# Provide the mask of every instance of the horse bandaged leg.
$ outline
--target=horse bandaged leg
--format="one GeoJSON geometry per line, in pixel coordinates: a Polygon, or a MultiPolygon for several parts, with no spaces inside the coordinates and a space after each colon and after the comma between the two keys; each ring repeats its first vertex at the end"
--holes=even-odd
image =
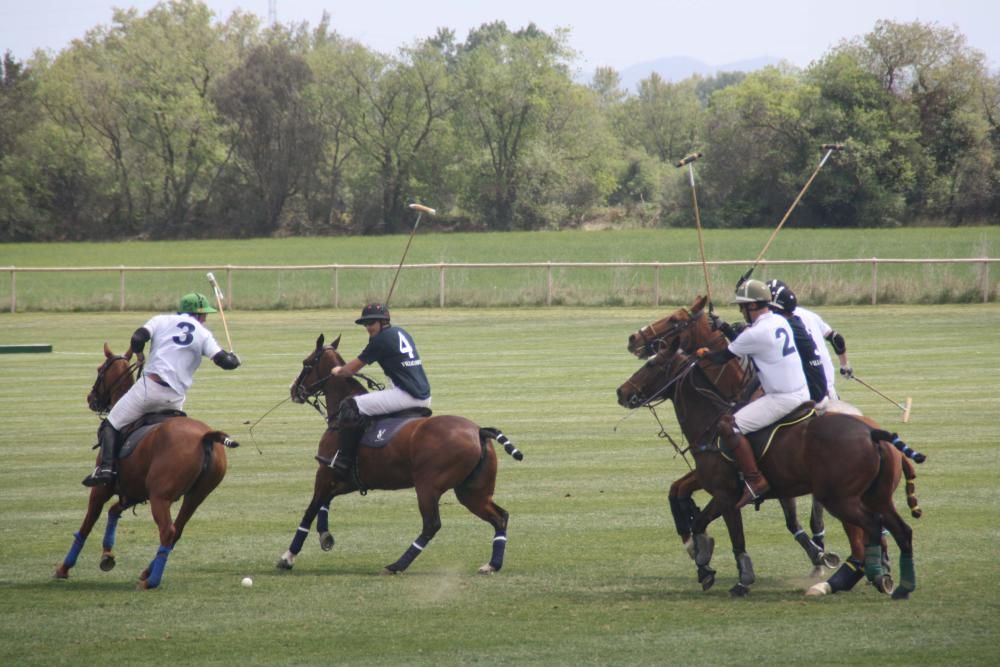
{"type": "Polygon", "coordinates": [[[167,560],[173,548],[161,545],[158,550],[157,554],[150,564],[149,571],[149,576],[144,583],[147,589],[157,588],[160,584],[167,560]]]}
{"type": "Polygon", "coordinates": [[[489,567],[495,572],[500,570],[503,564],[507,539],[506,530],[497,530],[493,541],[491,558],[489,562],[489,567]]]}
{"type": "Polygon", "coordinates": [[[425,549],[432,537],[421,534],[417,539],[396,562],[384,568],[391,573],[400,573],[406,570],[415,559],[425,549]]]}
{"type": "Polygon", "coordinates": [[[75,566],[79,555],[86,542],[86,538],[82,536],[79,532],[74,532],[74,541],[63,562],[63,567],[67,570],[75,566]]]}

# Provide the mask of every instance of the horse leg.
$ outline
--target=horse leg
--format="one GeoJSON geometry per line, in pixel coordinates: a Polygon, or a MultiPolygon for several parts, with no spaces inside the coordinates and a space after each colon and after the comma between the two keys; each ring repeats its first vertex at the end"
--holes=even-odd
{"type": "Polygon", "coordinates": [[[817,583],[807,590],[806,595],[811,596],[818,596],[849,591],[864,577],[864,531],[859,527],[846,523],[842,524],[850,546],[851,554],[845,561],[841,562],[838,568],[828,580],[817,583]]]}
{"type": "Polygon", "coordinates": [[[509,514],[501,507],[495,504],[491,494],[484,485],[478,488],[456,487],[455,493],[460,502],[475,515],[493,526],[495,532],[492,545],[492,553],[490,561],[479,568],[478,573],[486,575],[496,573],[502,568],[507,540],[506,532],[509,520],[509,514]]]}
{"type": "MultiPolygon", "coordinates": [[[[886,573],[882,564],[881,527],[881,517],[867,509],[862,503],[860,498],[839,498],[837,499],[824,499],[823,503],[830,512],[844,522],[856,525],[863,531],[864,539],[863,555],[864,573],[868,580],[881,592],[887,593],[891,592],[893,586],[891,577],[886,573]]],[[[852,558],[857,558],[852,544],[852,558]]]]}
{"type": "Polygon", "coordinates": [[[892,599],[908,599],[910,593],[916,589],[916,579],[913,559],[912,540],[912,530],[893,507],[882,515],[883,521],[895,540],[900,550],[899,571],[900,581],[898,586],[893,590],[892,599]]]}
{"type": "Polygon", "coordinates": [[[58,566],[53,574],[54,579],[67,579],[70,569],[75,566],[79,555],[104,506],[114,493],[113,486],[97,486],[91,488],[88,500],[88,508],[81,526],[75,534],[73,543],[62,563],[58,566]]]}
{"type": "Polygon", "coordinates": [[[320,465],[316,472],[314,484],[314,492],[310,503],[306,509],[289,547],[276,564],[276,568],[280,570],[292,570],[295,559],[300,552],[308,535],[314,520],[319,516],[317,527],[320,536],[320,547],[327,552],[334,547],[334,537],[329,533],[328,520],[328,511],[333,495],[330,490],[333,482],[333,470],[327,465],[320,465]]]}
{"type": "Polygon", "coordinates": [[[698,582],[702,585],[703,592],[709,590],[714,584],[716,571],[709,566],[714,550],[714,539],[708,536],[706,532],[708,525],[722,514],[720,503],[713,497],[702,511],[695,518],[691,528],[694,551],[694,558],[697,569],[698,582]]]}
{"type": "Polygon", "coordinates": [[[172,550],[175,539],[175,530],[170,513],[171,499],[157,496],[150,499],[151,511],[159,530],[160,544],[156,555],[147,568],[141,573],[138,588],[143,589],[152,589],[159,586],[167,560],[172,550]]]}
{"type": "Polygon", "coordinates": [[[751,558],[746,551],[745,536],[742,520],[742,515],[740,511],[730,506],[723,511],[722,515],[727,527],[738,571],[738,582],[728,591],[732,597],[746,597],[750,591],[749,587],[755,582],[755,574],[751,558]]]}
{"type": "Polygon", "coordinates": [[[121,501],[111,507],[108,512],[106,527],[102,544],[102,554],[100,564],[100,569],[106,573],[114,569],[116,562],[113,552],[114,545],[116,541],[116,531],[122,512],[129,506],[121,501]]]}
{"type": "Polygon", "coordinates": [[[417,487],[418,504],[423,521],[422,532],[398,560],[384,568],[383,574],[399,574],[406,570],[416,557],[424,550],[441,526],[439,507],[440,494],[436,489],[425,486],[417,487]]]}
{"type": "Polygon", "coordinates": [[[693,500],[692,496],[695,491],[702,488],[693,469],[672,484],[668,493],[668,499],[676,530],[690,557],[694,559],[694,546],[691,537],[691,526],[700,509],[693,500]]]}

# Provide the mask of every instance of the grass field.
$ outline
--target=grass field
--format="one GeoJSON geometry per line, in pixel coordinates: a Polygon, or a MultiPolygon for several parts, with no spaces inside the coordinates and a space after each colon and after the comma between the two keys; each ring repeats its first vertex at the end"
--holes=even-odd
{"type": "MultiPolygon", "coordinates": [[[[447,495],[442,508],[443,529],[405,575],[378,576],[421,531],[412,490],[339,498],[330,512],[337,547],[325,554],[312,534],[291,573],[274,570],[309,500],[322,421],[309,407],[283,404],[248,433],[249,425],[280,401],[319,333],[342,334],[345,351],[360,350],[364,340],[354,309],[229,313],[227,320],[244,366],[231,374],[203,365],[186,407],[190,414],[233,434],[244,446],[230,452],[228,477],[196,514],[170,559],[159,591],[136,592],[135,577],[155,554],[156,531],[146,506],[123,518],[118,530],[117,568],[109,574],[98,571],[101,521],[67,582],[50,580],[84,514],[87,492],[79,481],[92,468],[96,421],[84,404],[106,339],[120,352],[148,313],[31,313],[0,316],[0,343],[52,342],[52,354],[0,355],[0,454],[0,665],[122,664],[581,665],[998,665],[998,462],[996,415],[1000,412],[996,339],[1000,310],[998,304],[821,309],[826,319],[845,335],[857,375],[894,398],[914,397],[912,423],[902,426],[898,409],[856,384],[840,382],[842,394],[930,457],[918,470],[917,493],[926,514],[914,526],[918,590],[908,602],[893,602],[862,583],[852,593],[806,600],[808,562],[784,528],[776,502],[744,515],[758,580],[746,601],[728,598],[737,573],[721,521],[714,525],[718,582],[708,593],[699,590],[693,564],[679,546],[665,501],[668,484],[688,469],[661,439],[648,412],[626,415],[615,403],[614,390],[638,365],[624,350],[627,334],[679,304],[661,308],[396,309],[394,320],[414,334],[434,387],[435,412],[460,414],[505,431],[527,455],[521,463],[501,454],[497,501],[511,513],[507,562],[499,575],[480,578],[474,571],[488,560],[492,530],[447,495]],[[238,583],[245,575],[256,581],[249,590],[238,583]]],[[[845,556],[846,540],[831,520],[828,545],[845,556]]],[[[670,410],[659,414],[678,439],[670,410]]],[[[223,337],[217,315],[208,322],[223,337]]]]}
{"type": "MultiPolygon", "coordinates": [[[[376,264],[391,267],[379,271],[354,269],[285,271],[233,270],[231,298],[239,309],[285,309],[354,306],[385,297],[408,239],[404,236],[304,238],[139,243],[7,244],[0,246],[0,267],[212,267],[227,288],[226,266],[295,266],[376,264]]],[[[685,300],[705,287],[701,266],[661,269],[658,279],[653,268],[552,268],[552,294],[548,292],[548,268],[448,269],[445,276],[445,301],[450,306],[529,306],[546,304],[580,306],[649,306],[655,304],[657,279],[662,304],[685,300]]],[[[407,265],[445,263],[602,262],[697,262],[700,258],[696,236],[691,229],[625,230],[463,234],[417,234],[406,259],[407,265]]],[[[1000,248],[1000,227],[838,230],[802,230],[790,225],[774,238],[765,260],[841,259],[850,258],[959,259],[996,257],[1000,248]]],[[[977,264],[879,265],[876,273],[878,303],[981,303],[985,285],[992,302],[1000,295],[1000,269],[977,264]]],[[[16,276],[17,311],[66,311],[119,310],[122,277],[113,270],[68,274],[19,272],[16,276]]],[[[804,304],[870,304],[874,271],[869,264],[762,266],[754,276],[780,277],[795,288],[804,304]]],[[[207,287],[203,270],[128,272],[125,278],[126,310],[157,310],[171,308],[180,293],[207,287]]],[[[739,261],[739,266],[712,267],[709,274],[716,294],[726,293],[765,245],[772,230],[705,231],[705,254],[710,261],[739,261]]],[[[441,276],[437,268],[404,268],[392,302],[398,306],[423,307],[439,304],[441,276]]],[[[10,310],[11,286],[6,276],[0,282],[0,311],[10,310]]]]}

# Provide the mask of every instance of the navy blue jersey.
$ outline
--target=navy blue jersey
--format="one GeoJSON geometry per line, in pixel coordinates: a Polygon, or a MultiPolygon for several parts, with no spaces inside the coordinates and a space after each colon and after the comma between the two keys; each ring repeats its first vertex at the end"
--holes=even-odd
{"type": "Polygon", "coordinates": [[[366,364],[378,363],[387,377],[391,379],[394,385],[402,389],[415,398],[420,399],[430,398],[431,394],[430,387],[414,342],[406,331],[396,326],[388,326],[370,339],[368,345],[357,357],[366,364]]]}
{"type": "Polygon", "coordinates": [[[827,381],[822,360],[817,350],[815,342],[806,326],[798,316],[793,315],[787,318],[792,331],[795,345],[798,350],[809,391],[811,400],[818,402],[825,398],[828,393],[827,381]]]}

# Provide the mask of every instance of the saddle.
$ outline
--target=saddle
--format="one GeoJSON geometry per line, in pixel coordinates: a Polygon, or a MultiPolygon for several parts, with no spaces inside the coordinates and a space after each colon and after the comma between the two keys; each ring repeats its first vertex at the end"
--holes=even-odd
{"type": "MultiPolygon", "coordinates": [[[[779,429],[794,425],[812,418],[816,415],[813,401],[808,401],[803,403],[789,414],[768,426],[764,428],[745,435],[750,444],[756,460],[762,459],[766,454],[775,436],[779,429]]],[[[717,437],[718,448],[723,457],[730,461],[734,460],[731,451],[722,444],[721,439],[717,437]]]]}
{"type": "Polygon", "coordinates": [[[177,410],[168,410],[159,412],[145,414],[139,419],[123,428],[119,442],[120,448],[116,453],[116,459],[121,460],[127,458],[135,449],[145,436],[167,419],[186,416],[185,412],[177,410]]]}
{"type": "Polygon", "coordinates": [[[411,408],[397,412],[377,416],[374,420],[366,429],[360,441],[360,446],[372,448],[381,448],[386,446],[403,425],[414,419],[430,417],[433,412],[428,408],[411,408]]]}

